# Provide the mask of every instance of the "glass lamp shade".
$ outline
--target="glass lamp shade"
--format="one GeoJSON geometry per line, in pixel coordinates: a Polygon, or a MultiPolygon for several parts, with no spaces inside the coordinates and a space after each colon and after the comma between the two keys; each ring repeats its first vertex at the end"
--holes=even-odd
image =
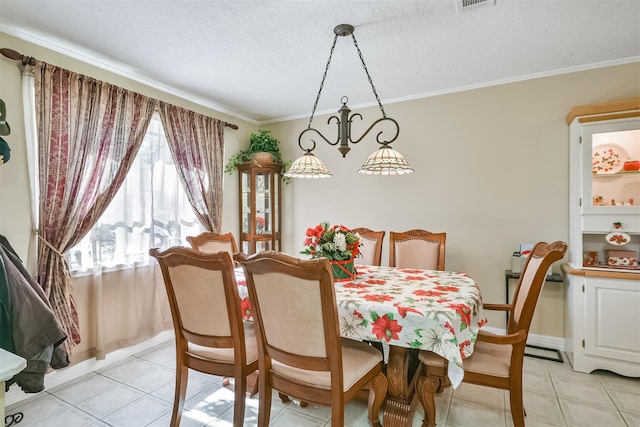
{"type": "Polygon", "coordinates": [[[368,175],[398,175],[409,174],[415,171],[409,166],[404,156],[387,145],[383,145],[377,150],[371,154],[358,171],[358,173],[368,175]]]}
{"type": "Polygon", "coordinates": [[[313,154],[310,152],[306,152],[305,154],[293,162],[291,166],[284,175],[285,177],[296,178],[325,178],[332,177],[332,175],[328,170],[323,162],[313,154]]]}

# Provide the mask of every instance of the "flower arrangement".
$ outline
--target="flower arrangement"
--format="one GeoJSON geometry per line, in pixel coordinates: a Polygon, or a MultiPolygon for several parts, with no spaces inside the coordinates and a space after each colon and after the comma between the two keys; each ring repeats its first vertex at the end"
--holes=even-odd
{"type": "Polygon", "coordinates": [[[337,261],[353,259],[359,255],[360,237],[358,233],[354,233],[347,227],[340,225],[330,226],[329,222],[322,222],[313,228],[308,228],[306,232],[306,238],[304,242],[306,249],[300,253],[310,255],[314,258],[325,257],[332,261],[337,261]]]}

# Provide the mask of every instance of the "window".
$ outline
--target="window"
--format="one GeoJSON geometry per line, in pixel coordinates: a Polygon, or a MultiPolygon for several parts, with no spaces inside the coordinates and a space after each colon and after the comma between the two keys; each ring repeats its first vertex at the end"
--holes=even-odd
{"type": "Polygon", "coordinates": [[[147,265],[149,261],[148,252],[150,248],[157,247],[163,249],[177,245],[188,245],[184,237],[201,233],[203,228],[197,219],[181,185],[166,141],[160,118],[156,113],[152,119],[143,142],[135,160],[122,186],[109,206],[100,219],[80,243],[67,252],[67,258],[71,271],[77,272],[88,271],[99,266],[106,268],[118,268],[136,265],[147,265]]]}

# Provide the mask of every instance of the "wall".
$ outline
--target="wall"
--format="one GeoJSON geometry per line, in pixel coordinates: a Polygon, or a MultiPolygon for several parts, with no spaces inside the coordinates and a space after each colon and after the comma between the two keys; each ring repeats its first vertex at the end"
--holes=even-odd
{"type": "MultiPolygon", "coordinates": [[[[380,177],[357,175],[356,170],[375,147],[370,135],[343,159],[334,147],[324,144],[315,151],[333,173],[333,178],[324,180],[296,180],[283,187],[283,251],[299,254],[305,230],[323,220],[355,227],[398,231],[416,228],[448,232],[446,269],[467,272],[480,283],[485,301],[502,303],[505,299],[504,270],[510,268],[510,255],[522,242],[568,240],[568,127],[564,119],[572,106],[640,96],[640,62],[536,79],[385,105],[386,113],[400,122],[401,134],[393,146],[407,157],[416,172],[408,176],[380,177]]],[[[27,253],[30,228],[26,155],[23,143],[20,79],[15,62],[1,58],[0,63],[0,96],[5,100],[13,133],[7,139],[13,149],[11,162],[0,167],[0,232],[8,237],[21,256],[27,253]]],[[[227,131],[225,157],[245,145],[249,134],[259,126],[211,110],[48,50],[0,33],[0,45],[40,59],[240,125],[240,131],[227,131]]],[[[545,321],[533,324],[532,333],[552,337],[563,337],[563,304],[561,288],[549,285],[544,291],[536,317],[545,321]]],[[[292,160],[302,153],[297,146],[298,133],[306,127],[307,118],[266,125],[281,142],[284,157],[292,160]]],[[[237,175],[225,175],[223,230],[238,233],[237,207],[238,203],[237,175]]],[[[363,115],[363,124],[354,123],[354,134],[358,134],[380,114],[376,107],[356,110],[363,115]]],[[[336,131],[326,125],[328,115],[318,115],[313,124],[329,136],[336,131]]],[[[491,315],[490,325],[499,328],[505,323],[502,315],[491,315]]],[[[388,261],[386,241],[383,263],[388,261]]]]}
{"type": "MultiPolygon", "coordinates": [[[[414,174],[391,177],[363,176],[355,172],[375,147],[374,132],[342,158],[335,147],[322,143],[315,151],[333,174],[333,178],[321,180],[295,180],[284,188],[284,251],[299,254],[306,228],[324,220],[352,227],[362,226],[377,230],[398,231],[421,228],[436,232],[447,231],[446,269],[467,272],[480,284],[485,302],[505,302],[505,269],[510,269],[510,256],[523,243],[561,240],[568,242],[569,133],[565,118],[572,106],[637,97],[640,93],[640,63],[634,63],[571,73],[385,105],[386,114],[400,123],[400,137],[392,146],[406,157],[415,170],[414,174]]],[[[552,337],[563,337],[563,285],[550,283],[545,288],[531,329],[531,333],[552,337]]],[[[303,153],[297,146],[299,132],[306,128],[308,118],[271,124],[267,127],[286,145],[285,158],[294,159],[303,153]]],[[[356,109],[364,116],[359,130],[355,130],[358,120],[354,122],[354,135],[358,136],[381,114],[377,108],[356,109]]],[[[328,115],[314,117],[313,125],[332,138],[336,131],[327,124],[328,115]]],[[[489,316],[490,326],[504,328],[504,315],[489,316]]],[[[388,263],[388,238],[385,238],[383,264],[388,263]]],[[[560,273],[560,261],[552,269],[560,273]]]]}

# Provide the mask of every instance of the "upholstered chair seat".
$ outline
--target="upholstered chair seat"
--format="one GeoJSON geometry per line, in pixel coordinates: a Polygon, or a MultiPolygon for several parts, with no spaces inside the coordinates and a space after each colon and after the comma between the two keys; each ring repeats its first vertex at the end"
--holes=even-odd
{"type": "MultiPolygon", "coordinates": [[[[235,350],[232,348],[220,348],[203,346],[192,343],[188,343],[187,353],[192,356],[215,362],[229,363],[233,363],[235,355],[235,350]]],[[[255,330],[253,322],[244,321],[244,339],[246,351],[246,360],[248,364],[252,364],[258,360],[258,351],[255,330]]]]}
{"type": "MultiPolygon", "coordinates": [[[[359,345],[356,341],[345,339],[342,343],[343,387],[345,392],[353,387],[358,380],[382,362],[382,355],[380,351],[372,347],[359,345]]],[[[284,378],[317,387],[322,387],[328,390],[331,388],[331,377],[330,372],[314,371],[300,369],[273,360],[272,369],[272,374],[280,376],[284,378]]]]}

